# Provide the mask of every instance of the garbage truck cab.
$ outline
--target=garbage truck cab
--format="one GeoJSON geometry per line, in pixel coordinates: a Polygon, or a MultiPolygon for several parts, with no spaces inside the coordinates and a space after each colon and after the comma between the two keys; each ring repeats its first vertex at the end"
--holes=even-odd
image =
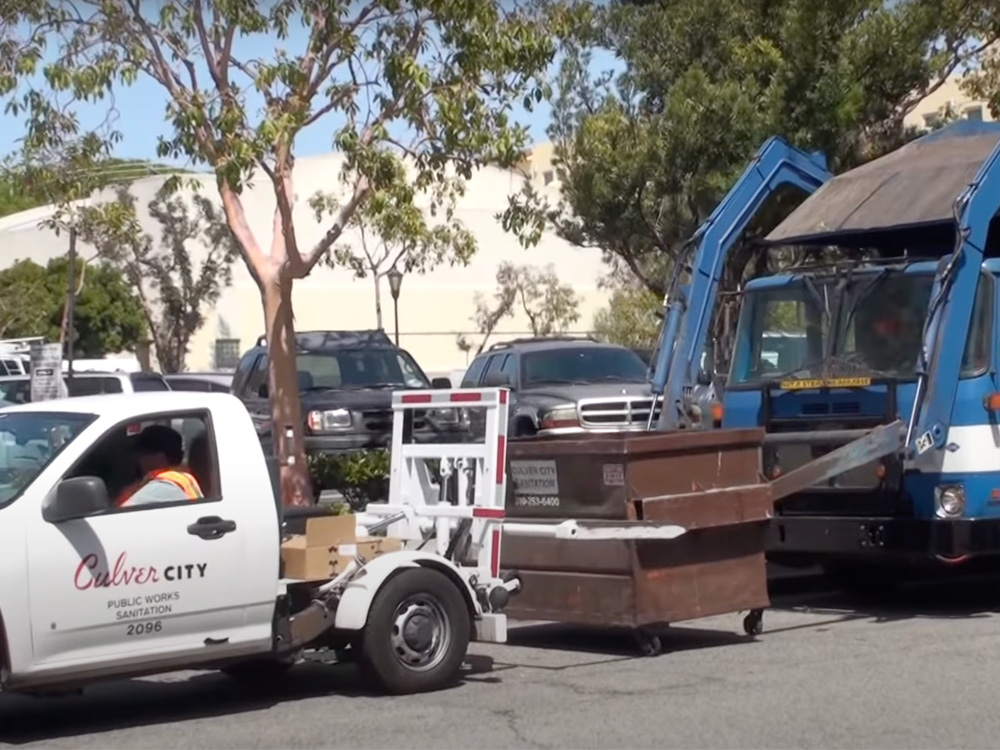
{"type": "MultiPolygon", "coordinates": [[[[762,457],[762,473],[771,480],[805,465],[851,436],[910,415],[916,398],[924,324],[935,287],[937,260],[902,260],[847,266],[816,272],[794,272],[753,280],[746,286],[723,404],[725,427],[764,426],[769,436],[762,457]],[[801,345],[776,347],[774,341],[778,333],[801,345]]],[[[1000,552],[1000,445],[996,440],[996,422],[983,407],[997,387],[998,356],[994,340],[1000,258],[981,263],[970,324],[964,336],[959,375],[949,433],[949,444],[936,460],[906,461],[899,453],[883,456],[777,502],[769,550],[771,559],[786,563],[891,552],[895,558],[929,558],[956,561],[970,554],[1000,552]]]]}
{"type": "Polygon", "coordinates": [[[796,268],[746,284],[722,404],[722,428],[762,426],[768,430],[761,469],[777,488],[792,471],[797,475],[795,492],[777,492],[768,558],[782,563],[958,563],[1000,555],[1000,362],[997,345],[998,275],[1000,271],[1000,125],[962,122],[914,141],[895,152],[825,182],[766,237],[771,246],[840,250],[839,256],[855,260],[796,268]],[[900,427],[898,446],[889,439],[874,447],[869,436],[894,424],[900,427]],[[800,345],[775,348],[778,335],[794,338],[800,345]]]}
{"type": "Polygon", "coordinates": [[[766,427],[762,472],[767,472],[775,508],[768,551],[772,561],[816,563],[959,563],[1000,556],[1000,379],[996,342],[997,274],[1000,269],[1000,123],[961,121],[917,139],[857,168],[833,177],[822,154],[802,152],[777,137],[768,140],[679,257],[667,285],[662,330],[654,358],[653,391],[664,395],[657,430],[766,427]],[[766,202],[788,187],[809,196],[762,240],[768,251],[794,248],[804,264],[746,284],[730,359],[720,402],[708,421],[696,387],[709,379],[701,362],[713,345],[708,332],[719,311],[720,289],[729,254],[766,202]],[[838,262],[815,263],[832,255],[838,262]]]}

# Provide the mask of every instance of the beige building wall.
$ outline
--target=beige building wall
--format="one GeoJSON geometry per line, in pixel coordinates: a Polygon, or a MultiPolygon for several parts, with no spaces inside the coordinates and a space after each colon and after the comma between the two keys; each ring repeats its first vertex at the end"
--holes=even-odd
{"type": "MultiPolygon", "coordinates": [[[[399,301],[400,345],[409,350],[427,371],[442,372],[465,367],[468,357],[456,344],[457,337],[464,334],[477,346],[481,338],[471,322],[477,292],[489,298],[496,290],[495,273],[504,260],[541,268],[552,264],[562,281],[572,286],[580,299],[580,319],[569,331],[579,333],[590,331],[595,312],[606,304],[608,294],[597,287],[604,270],[599,250],[575,248],[549,232],[537,247],[524,250],[516,237],[503,231],[495,216],[506,208],[508,196],[519,191],[525,178],[516,171],[486,168],[474,175],[458,205],[457,216],[475,234],[480,248],[468,266],[443,266],[423,275],[412,274],[403,278],[399,301]]],[[[374,328],[376,324],[373,280],[354,278],[349,271],[319,266],[307,279],[296,281],[293,299],[297,330],[374,328]]],[[[252,346],[264,328],[259,292],[241,260],[234,265],[234,281],[208,315],[207,322],[194,339],[187,363],[190,370],[214,369],[216,339],[237,339],[240,352],[252,346]]],[[[52,210],[41,208],[0,219],[0,269],[24,257],[43,263],[67,252],[67,239],[39,226],[52,210]]],[[[340,158],[337,154],[299,159],[296,165],[296,228],[300,245],[307,248],[319,239],[327,225],[317,222],[306,201],[317,191],[337,190],[340,158]]],[[[253,231],[265,247],[270,243],[274,200],[269,184],[259,180],[244,193],[244,205],[253,231]]],[[[531,330],[523,311],[502,323],[490,341],[526,334],[531,330]]],[[[131,189],[144,209],[161,185],[164,177],[151,177],[135,182],[131,189]]],[[[386,280],[382,281],[383,326],[393,335],[393,303],[386,280]]],[[[201,193],[219,202],[212,177],[201,178],[201,193]]],[[[157,223],[142,210],[139,218],[147,232],[158,239],[157,223]]],[[[204,251],[204,246],[194,242],[190,248],[195,262],[204,251]]],[[[79,251],[84,258],[95,255],[93,249],[81,244],[79,251]]],[[[346,235],[343,243],[357,242],[357,237],[346,235]]]]}
{"type": "Polygon", "coordinates": [[[985,102],[972,99],[962,89],[962,75],[957,73],[947,79],[942,86],[921,101],[904,119],[904,123],[907,127],[930,128],[934,127],[946,113],[950,112],[961,119],[980,120],[989,121],[993,120],[988,107],[985,102]]]}

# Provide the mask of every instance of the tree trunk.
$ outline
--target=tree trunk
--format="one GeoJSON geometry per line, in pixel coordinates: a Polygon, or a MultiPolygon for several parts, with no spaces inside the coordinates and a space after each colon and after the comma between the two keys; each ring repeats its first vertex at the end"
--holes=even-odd
{"type": "Polygon", "coordinates": [[[281,481],[282,503],[287,506],[310,505],[314,501],[305,459],[302,416],[299,395],[291,296],[292,280],[288,274],[277,270],[261,277],[260,281],[265,317],[269,367],[268,377],[273,439],[276,454],[281,462],[281,481]]]}
{"type": "Polygon", "coordinates": [[[376,271],[375,273],[373,273],[375,288],[375,300],[376,322],[376,326],[377,330],[383,330],[382,315],[380,288],[380,280],[381,278],[376,271]]]}

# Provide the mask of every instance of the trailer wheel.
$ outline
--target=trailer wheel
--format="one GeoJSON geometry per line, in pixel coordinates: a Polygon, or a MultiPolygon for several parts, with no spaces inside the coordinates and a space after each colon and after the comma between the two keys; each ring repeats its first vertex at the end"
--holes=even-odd
{"type": "Polygon", "coordinates": [[[763,633],[763,610],[751,610],[743,620],[743,628],[746,635],[753,637],[757,636],[763,633]]]}
{"type": "Polygon", "coordinates": [[[465,599],[454,582],[440,572],[426,568],[405,569],[389,580],[376,595],[368,615],[360,656],[363,666],[383,689],[392,694],[409,694],[437,690],[455,682],[467,651],[471,628],[470,616],[465,599]]]}

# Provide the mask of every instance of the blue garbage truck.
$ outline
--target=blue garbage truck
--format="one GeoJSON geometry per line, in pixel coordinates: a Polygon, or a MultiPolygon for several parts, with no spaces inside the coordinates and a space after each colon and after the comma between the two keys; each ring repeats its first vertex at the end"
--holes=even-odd
{"type": "Polygon", "coordinates": [[[657,429],[710,427],[698,389],[712,380],[709,332],[727,256],[762,206],[780,190],[797,189],[808,197],[763,239],[767,251],[795,247],[807,261],[776,274],[751,280],[743,287],[723,388],[714,392],[721,428],[764,427],[767,433],[761,469],[772,486],[775,505],[768,558],[788,564],[956,564],[1000,556],[1000,351],[996,321],[1000,295],[1000,123],[962,121],[914,140],[888,155],[833,177],[822,154],[796,150],[778,137],[768,140],[677,262],[666,299],[663,330],[654,359],[653,388],[664,400],[657,429]]]}

